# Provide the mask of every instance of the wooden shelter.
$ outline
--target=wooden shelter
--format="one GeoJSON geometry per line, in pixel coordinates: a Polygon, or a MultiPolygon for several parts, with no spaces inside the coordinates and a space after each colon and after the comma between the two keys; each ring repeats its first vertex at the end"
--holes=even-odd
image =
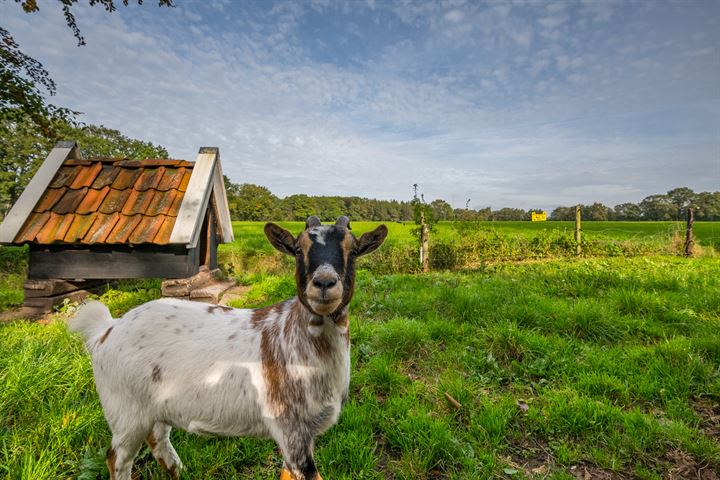
{"type": "Polygon", "coordinates": [[[76,142],[58,142],[0,225],[0,245],[29,245],[28,282],[46,279],[69,282],[137,278],[185,278],[217,268],[217,243],[233,242],[233,235],[218,148],[201,147],[195,162],[169,159],[130,160],[122,158],[83,158],[76,142]]]}

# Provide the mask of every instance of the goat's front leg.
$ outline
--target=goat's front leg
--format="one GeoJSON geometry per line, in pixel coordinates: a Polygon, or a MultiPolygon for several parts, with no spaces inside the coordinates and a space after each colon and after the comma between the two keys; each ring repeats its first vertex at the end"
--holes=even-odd
{"type": "Polygon", "coordinates": [[[313,457],[313,438],[308,435],[289,434],[279,444],[284,460],[284,466],[279,480],[323,480],[318,472],[313,457]]]}

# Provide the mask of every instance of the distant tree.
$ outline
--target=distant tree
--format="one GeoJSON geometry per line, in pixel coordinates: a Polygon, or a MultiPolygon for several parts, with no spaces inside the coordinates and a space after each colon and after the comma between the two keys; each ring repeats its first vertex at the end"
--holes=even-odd
{"type": "Polygon", "coordinates": [[[581,207],[582,215],[582,220],[595,221],[607,221],[609,216],[610,208],[598,202],[596,202],[591,205],[585,205],[581,207]]]}
{"type": "Polygon", "coordinates": [[[231,206],[231,216],[234,220],[255,221],[262,221],[273,220],[277,218],[277,208],[280,200],[265,187],[252,184],[243,184],[238,186],[234,186],[228,196],[228,201],[231,206]]]}
{"type": "Polygon", "coordinates": [[[636,204],[632,203],[625,203],[614,206],[614,220],[632,221],[636,221],[641,220],[642,216],[642,212],[640,206],[636,204]]]}
{"type": "Polygon", "coordinates": [[[695,195],[693,206],[696,210],[695,214],[695,218],[700,221],[720,221],[720,191],[715,192],[702,192],[695,195]]]}
{"type": "Polygon", "coordinates": [[[675,206],[667,195],[659,194],[651,195],[645,198],[640,202],[639,206],[641,210],[643,220],[666,221],[675,219],[677,215],[677,210],[675,206]]]}
{"type": "Polygon", "coordinates": [[[680,220],[684,219],[687,213],[688,207],[692,205],[696,195],[692,189],[685,187],[678,187],[667,192],[667,196],[672,204],[675,206],[676,212],[675,220],[680,220]]]}
{"type": "Polygon", "coordinates": [[[527,211],[521,209],[504,207],[498,210],[492,212],[492,220],[497,221],[514,221],[529,220],[529,215],[527,211]]]}
{"type": "Polygon", "coordinates": [[[436,199],[430,203],[430,207],[432,211],[434,217],[439,221],[443,221],[452,219],[453,213],[452,207],[449,203],[444,200],[440,199],[436,199]]]}
{"type": "Polygon", "coordinates": [[[556,208],[552,211],[550,216],[551,220],[558,221],[575,221],[575,207],[569,207],[561,206],[556,208]]]}

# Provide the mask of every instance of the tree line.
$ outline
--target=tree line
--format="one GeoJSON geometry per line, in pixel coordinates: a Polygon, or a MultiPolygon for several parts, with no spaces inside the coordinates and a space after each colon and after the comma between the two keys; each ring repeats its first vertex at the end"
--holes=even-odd
{"type": "MultiPolygon", "coordinates": [[[[351,219],[359,221],[414,221],[414,209],[412,201],[381,200],[352,196],[313,196],[297,194],[281,198],[275,195],[266,187],[253,184],[235,184],[225,177],[225,183],[231,216],[235,220],[259,221],[276,220],[304,220],[310,215],[316,215],[325,221],[331,221],[342,215],[348,215],[351,219]]],[[[668,193],[648,196],[637,204],[623,203],[612,208],[596,202],[590,205],[581,205],[583,220],[596,221],[621,220],[635,221],[646,220],[658,221],[683,220],[687,214],[687,208],[691,206],[696,209],[695,219],[700,220],[720,220],[720,192],[707,192],[697,193],[686,187],[672,189],[668,193]]],[[[507,207],[493,210],[489,207],[479,209],[463,208],[454,208],[445,200],[437,199],[427,204],[433,219],[440,221],[452,220],[469,221],[517,221],[530,220],[531,213],[542,209],[527,210],[507,207]]],[[[575,220],[575,206],[569,207],[557,207],[550,215],[550,220],[575,220]]]]}

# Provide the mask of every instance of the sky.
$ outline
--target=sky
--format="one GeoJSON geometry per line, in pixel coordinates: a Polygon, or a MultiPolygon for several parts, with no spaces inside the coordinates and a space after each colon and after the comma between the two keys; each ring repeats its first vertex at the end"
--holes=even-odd
{"type": "Polygon", "coordinates": [[[172,157],[193,160],[200,146],[219,146],[224,173],[234,182],[264,185],[280,197],[298,193],[410,200],[415,182],[427,200],[443,198],[455,206],[536,208],[599,202],[612,206],[685,185],[697,191],[720,191],[720,1],[639,1],[483,2],[458,0],[436,1],[287,1],[175,0],[176,8],[158,8],[153,0],[127,7],[121,6],[113,13],[79,4],[74,11],[87,45],[80,48],[63,18],[59,2],[40,2],[40,12],[26,15],[15,1],[0,2],[0,24],[12,34],[24,52],[43,63],[58,86],[51,103],[83,112],[79,120],[116,129],[131,137],[165,146],[172,157]]]}

